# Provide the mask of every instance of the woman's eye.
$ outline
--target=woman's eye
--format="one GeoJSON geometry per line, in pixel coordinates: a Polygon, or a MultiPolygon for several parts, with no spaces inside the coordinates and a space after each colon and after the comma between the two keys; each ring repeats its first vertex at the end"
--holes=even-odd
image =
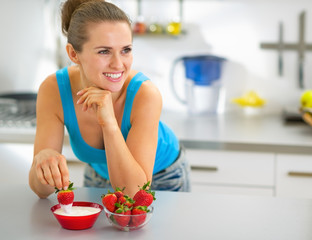
{"type": "Polygon", "coordinates": [[[132,51],[132,49],[130,48],[125,48],[123,51],[123,53],[128,53],[132,51]]]}
{"type": "Polygon", "coordinates": [[[99,54],[109,54],[109,51],[107,50],[103,50],[99,51],[99,54]]]}

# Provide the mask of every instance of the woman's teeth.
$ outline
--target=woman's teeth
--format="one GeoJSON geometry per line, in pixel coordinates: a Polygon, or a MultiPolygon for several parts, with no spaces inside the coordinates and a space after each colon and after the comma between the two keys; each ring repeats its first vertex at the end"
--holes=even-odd
{"type": "Polygon", "coordinates": [[[105,76],[116,79],[120,77],[121,77],[121,73],[115,74],[105,73],[105,76]]]}

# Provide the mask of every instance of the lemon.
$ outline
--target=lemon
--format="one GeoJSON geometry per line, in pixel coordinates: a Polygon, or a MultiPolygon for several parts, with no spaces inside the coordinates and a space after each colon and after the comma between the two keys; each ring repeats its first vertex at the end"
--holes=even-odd
{"type": "Polygon", "coordinates": [[[242,97],[233,99],[232,101],[243,107],[248,107],[246,106],[253,107],[260,107],[264,105],[265,104],[265,100],[259,97],[257,93],[253,91],[249,91],[244,95],[242,97]]]}
{"type": "Polygon", "coordinates": [[[312,90],[306,90],[301,96],[300,102],[302,107],[307,108],[312,108],[312,90]]]}

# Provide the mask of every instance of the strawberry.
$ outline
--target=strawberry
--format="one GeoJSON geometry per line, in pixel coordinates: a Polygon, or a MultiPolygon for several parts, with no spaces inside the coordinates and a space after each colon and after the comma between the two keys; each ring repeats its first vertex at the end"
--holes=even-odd
{"type": "Polygon", "coordinates": [[[127,195],[122,195],[124,196],[119,197],[117,200],[118,203],[126,205],[128,208],[131,208],[134,202],[134,200],[127,195]]]}
{"type": "Polygon", "coordinates": [[[115,204],[117,208],[115,211],[116,215],[114,215],[115,220],[119,225],[119,226],[123,227],[127,226],[130,220],[131,210],[125,205],[118,203],[115,204]]]}
{"type": "Polygon", "coordinates": [[[103,205],[111,212],[114,212],[116,208],[115,205],[115,204],[117,201],[117,196],[113,193],[111,193],[108,189],[108,193],[104,195],[104,194],[101,196],[103,205]]]}
{"type": "Polygon", "coordinates": [[[67,190],[60,190],[56,188],[55,194],[56,193],[57,193],[57,197],[58,201],[61,205],[69,205],[73,203],[74,199],[74,194],[73,190],[74,190],[72,181],[69,185],[67,190]]]}
{"type": "Polygon", "coordinates": [[[134,195],[133,199],[135,202],[133,205],[133,207],[140,206],[149,206],[152,204],[153,200],[156,200],[155,196],[155,192],[154,192],[149,189],[147,191],[147,187],[149,187],[150,183],[150,181],[149,180],[146,184],[145,183],[141,189],[134,195]]]}
{"type": "Polygon", "coordinates": [[[119,198],[124,195],[123,190],[124,192],[125,187],[122,189],[121,189],[118,187],[116,187],[116,189],[114,193],[117,197],[118,198],[119,198]]]}
{"type": "Polygon", "coordinates": [[[144,223],[144,222],[146,218],[146,213],[150,211],[147,208],[147,206],[137,206],[133,208],[131,212],[131,215],[138,215],[136,216],[131,216],[130,226],[133,227],[133,226],[137,227],[144,223]]]}

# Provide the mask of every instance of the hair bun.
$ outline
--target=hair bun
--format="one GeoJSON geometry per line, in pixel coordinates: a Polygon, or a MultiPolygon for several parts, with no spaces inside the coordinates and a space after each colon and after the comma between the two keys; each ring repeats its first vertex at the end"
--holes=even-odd
{"type": "Polygon", "coordinates": [[[75,10],[82,4],[88,2],[95,1],[97,0],[67,0],[67,1],[63,3],[62,8],[61,14],[62,24],[62,31],[67,37],[67,34],[72,16],[75,10]]]}
{"type": "Polygon", "coordinates": [[[62,30],[63,34],[67,37],[67,42],[72,45],[74,49],[78,52],[82,51],[82,47],[84,43],[88,40],[88,27],[90,22],[94,23],[103,22],[123,22],[127,23],[131,31],[131,23],[127,15],[119,8],[115,5],[106,1],[100,0],[68,0],[63,4],[62,11],[62,30]]]}

